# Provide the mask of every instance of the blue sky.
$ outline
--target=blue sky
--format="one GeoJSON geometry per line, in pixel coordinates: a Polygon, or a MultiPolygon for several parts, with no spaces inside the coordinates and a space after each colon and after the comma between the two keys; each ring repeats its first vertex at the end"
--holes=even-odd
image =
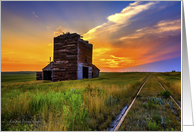
{"type": "Polygon", "coordinates": [[[52,54],[53,38],[62,33],[63,32],[68,32],[81,34],[83,38],[93,44],[93,63],[103,71],[123,71],[123,69],[130,69],[136,67],[142,67],[138,70],[145,70],[149,64],[150,69],[154,69],[154,71],[168,71],[180,69],[181,65],[181,1],[146,1],[142,2],[128,1],[80,1],[59,1],[55,2],[47,1],[19,1],[1,1],[1,39],[2,71],[36,70],[41,70],[48,62],[50,56],[53,58],[52,54]],[[169,64],[169,60],[176,63],[169,64]],[[164,65],[159,68],[158,65],[164,65]]]}

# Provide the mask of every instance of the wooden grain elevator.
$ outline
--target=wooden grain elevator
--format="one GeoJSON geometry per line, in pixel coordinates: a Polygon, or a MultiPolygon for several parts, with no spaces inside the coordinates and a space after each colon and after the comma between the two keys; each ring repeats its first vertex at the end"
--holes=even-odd
{"type": "Polygon", "coordinates": [[[36,80],[48,80],[55,81],[72,80],[97,77],[99,76],[99,71],[100,71],[96,66],[92,64],[92,57],[93,45],[88,43],[88,41],[84,41],[79,34],[75,33],[69,34],[71,33],[67,33],[58,36],[54,38],[54,44],[53,61],[42,69],[42,72],[36,72],[36,80]]]}

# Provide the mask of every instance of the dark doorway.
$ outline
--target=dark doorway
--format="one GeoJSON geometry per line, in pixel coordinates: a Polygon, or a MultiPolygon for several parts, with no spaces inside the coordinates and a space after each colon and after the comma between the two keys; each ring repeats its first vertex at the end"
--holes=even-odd
{"type": "Polygon", "coordinates": [[[83,67],[83,78],[88,78],[88,67],[83,67]]]}
{"type": "Polygon", "coordinates": [[[44,80],[51,80],[52,82],[52,79],[51,74],[52,76],[51,71],[44,71],[44,80]]]}

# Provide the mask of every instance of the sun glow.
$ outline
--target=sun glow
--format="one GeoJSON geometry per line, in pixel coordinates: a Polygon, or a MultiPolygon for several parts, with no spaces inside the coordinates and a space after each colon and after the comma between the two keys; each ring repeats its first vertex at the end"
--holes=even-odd
{"type": "MultiPolygon", "coordinates": [[[[176,58],[181,56],[181,16],[176,12],[171,10],[176,4],[168,4],[164,2],[144,1],[139,1],[137,2],[130,2],[124,5],[118,5],[100,10],[95,8],[86,13],[86,8],[80,7],[75,9],[77,13],[72,12],[64,13],[66,10],[62,12],[65,8],[59,10],[56,6],[53,8],[58,12],[54,15],[48,10],[45,12],[40,12],[33,10],[31,12],[31,16],[26,17],[27,14],[20,14],[25,9],[21,9],[20,13],[12,11],[11,8],[2,9],[1,52],[1,71],[20,71],[24,70],[35,71],[40,71],[43,67],[49,63],[49,58],[53,56],[53,38],[59,35],[67,32],[80,34],[83,38],[82,39],[89,41],[89,43],[93,44],[93,53],[92,57],[93,64],[104,71],[116,71],[120,69],[156,62],[164,60],[176,58]],[[97,17],[99,21],[94,21],[97,17]],[[49,11],[51,13],[47,15],[49,11]]],[[[177,3],[176,11],[178,9],[178,3],[177,3]]]]}

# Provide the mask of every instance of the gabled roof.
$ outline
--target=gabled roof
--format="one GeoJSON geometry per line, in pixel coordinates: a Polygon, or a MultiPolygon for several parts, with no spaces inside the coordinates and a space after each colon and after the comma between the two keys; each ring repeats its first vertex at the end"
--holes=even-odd
{"type": "Polygon", "coordinates": [[[48,70],[52,70],[53,66],[53,62],[50,63],[41,70],[47,71],[48,70]]]}

